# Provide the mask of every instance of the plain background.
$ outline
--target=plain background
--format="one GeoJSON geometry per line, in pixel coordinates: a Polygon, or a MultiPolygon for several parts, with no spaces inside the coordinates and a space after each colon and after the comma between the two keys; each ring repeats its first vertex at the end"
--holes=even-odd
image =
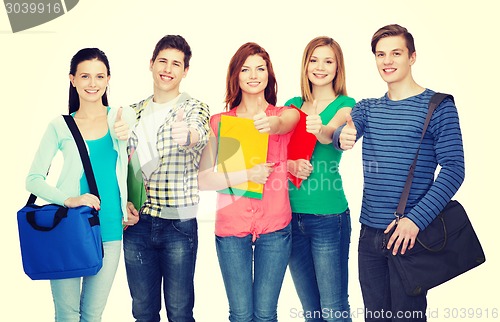
{"type": "MultiPolygon", "coordinates": [[[[300,95],[299,78],[301,56],[306,43],[315,36],[325,35],[334,37],[344,49],[348,94],[358,100],[367,97],[381,97],[386,91],[386,86],[378,74],[370,48],[371,35],[381,26],[392,23],[405,25],[416,39],[417,61],[413,68],[414,79],[422,86],[454,95],[460,117],[466,158],[466,179],[456,196],[466,208],[485,249],[487,262],[478,268],[429,292],[429,321],[441,321],[455,317],[463,321],[500,319],[498,296],[487,293],[500,287],[498,276],[499,260],[494,246],[498,241],[498,211],[494,206],[498,193],[497,183],[499,179],[493,134],[497,132],[499,115],[497,103],[500,47],[497,32],[500,28],[494,0],[480,0],[465,2],[448,0],[394,1],[257,1],[243,3],[238,1],[139,1],[121,2],[81,0],[75,8],[63,16],[27,31],[12,34],[6,12],[0,9],[0,78],[2,158],[1,194],[4,211],[0,236],[2,251],[0,282],[0,321],[53,321],[53,305],[48,281],[30,281],[22,269],[15,213],[27,199],[24,181],[41,136],[50,120],[67,110],[68,75],[70,58],[82,47],[98,47],[107,53],[111,66],[110,105],[121,105],[134,103],[152,94],[152,79],[148,67],[154,45],[165,34],[181,34],[190,43],[193,53],[190,70],[180,89],[209,104],[212,114],[222,111],[227,66],[231,57],[240,45],[248,41],[258,42],[269,52],[278,80],[278,106],[293,96],[300,95]]],[[[214,223],[215,193],[202,193],[202,204],[199,216],[199,248],[196,275],[196,295],[195,316],[198,321],[226,321],[228,314],[227,301],[215,253],[213,229],[214,223]]],[[[344,155],[340,168],[351,210],[353,226],[350,259],[350,301],[355,321],[362,321],[362,301],[357,276],[357,239],[359,235],[359,214],[362,186],[361,145],[344,155]]],[[[102,321],[132,321],[131,302],[122,260],[102,321]]],[[[279,321],[299,321],[300,304],[287,272],[279,303],[279,321]]]]}

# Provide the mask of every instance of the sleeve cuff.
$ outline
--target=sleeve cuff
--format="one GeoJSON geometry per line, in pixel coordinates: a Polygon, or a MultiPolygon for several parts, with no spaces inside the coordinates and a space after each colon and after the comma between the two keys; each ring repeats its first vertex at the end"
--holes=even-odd
{"type": "Polygon", "coordinates": [[[340,140],[339,142],[340,136],[340,134],[342,130],[345,125],[342,125],[342,126],[336,129],[333,135],[332,139],[332,143],[335,149],[342,151],[343,151],[340,146],[340,140]]]}

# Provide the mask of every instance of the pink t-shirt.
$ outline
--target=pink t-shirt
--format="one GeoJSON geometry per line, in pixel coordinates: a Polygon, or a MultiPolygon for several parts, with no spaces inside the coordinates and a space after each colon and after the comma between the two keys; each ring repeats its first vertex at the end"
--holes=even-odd
{"type": "MultiPolygon", "coordinates": [[[[288,132],[290,133],[279,135],[269,135],[267,162],[271,162],[275,163],[274,169],[264,186],[263,199],[257,199],[219,193],[217,195],[217,206],[215,228],[215,234],[220,237],[234,236],[239,237],[243,237],[251,234],[254,241],[259,235],[276,231],[285,227],[291,222],[291,209],[288,194],[287,163],[287,146],[293,131],[288,132]]],[[[214,115],[210,118],[210,124],[213,131],[217,136],[221,115],[237,116],[235,107],[232,110],[214,115]]],[[[266,110],[267,116],[279,116],[282,112],[291,107],[277,107],[269,105],[266,110]]]]}

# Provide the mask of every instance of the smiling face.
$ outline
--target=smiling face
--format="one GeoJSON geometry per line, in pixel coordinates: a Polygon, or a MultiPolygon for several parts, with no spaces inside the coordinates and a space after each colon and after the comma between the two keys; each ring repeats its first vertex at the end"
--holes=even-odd
{"type": "Polygon", "coordinates": [[[80,103],[85,102],[92,103],[101,102],[101,98],[105,94],[110,77],[108,75],[108,71],[104,63],[96,59],[91,60],[85,60],[78,64],[76,71],[74,75],[69,75],[71,83],[75,87],[80,99],[80,103]]]}
{"type": "Polygon", "coordinates": [[[155,60],[150,62],[150,70],[151,70],[154,82],[154,87],[155,97],[160,96],[169,96],[172,98],[178,95],[181,80],[187,75],[188,69],[184,65],[184,53],[179,50],[171,48],[160,51],[155,60]]]}
{"type": "Polygon", "coordinates": [[[416,53],[414,52],[410,55],[403,36],[388,36],[380,39],[376,45],[375,54],[376,62],[378,70],[383,80],[389,84],[399,83],[411,79],[411,67],[414,63],[416,59],[416,53]]]}
{"type": "Polygon", "coordinates": [[[268,84],[268,75],[269,77],[266,61],[259,55],[250,55],[245,61],[239,73],[239,85],[243,93],[250,94],[258,94],[264,91],[268,84]]]}
{"type": "Polygon", "coordinates": [[[329,46],[318,46],[313,52],[309,60],[307,67],[307,75],[309,80],[313,86],[330,86],[336,75],[337,68],[337,64],[335,55],[333,49],[329,46]]]}

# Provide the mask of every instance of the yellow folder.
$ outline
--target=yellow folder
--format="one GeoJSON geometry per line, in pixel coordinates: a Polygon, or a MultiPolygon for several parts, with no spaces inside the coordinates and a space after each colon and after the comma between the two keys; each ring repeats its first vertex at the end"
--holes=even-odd
{"type": "MultiPolygon", "coordinates": [[[[222,115],[219,127],[219,137],[218,152],[217,171],[225,173],[249,169],[258,164],[265,163],[267,159],[268,143],[269,135],[258,132],[253,123],[253,120],[231,116],[222,115]]],[[[248,181],[243,183],[217,192],[259,199],[262,199],[264,185],[248,181]]]]}

